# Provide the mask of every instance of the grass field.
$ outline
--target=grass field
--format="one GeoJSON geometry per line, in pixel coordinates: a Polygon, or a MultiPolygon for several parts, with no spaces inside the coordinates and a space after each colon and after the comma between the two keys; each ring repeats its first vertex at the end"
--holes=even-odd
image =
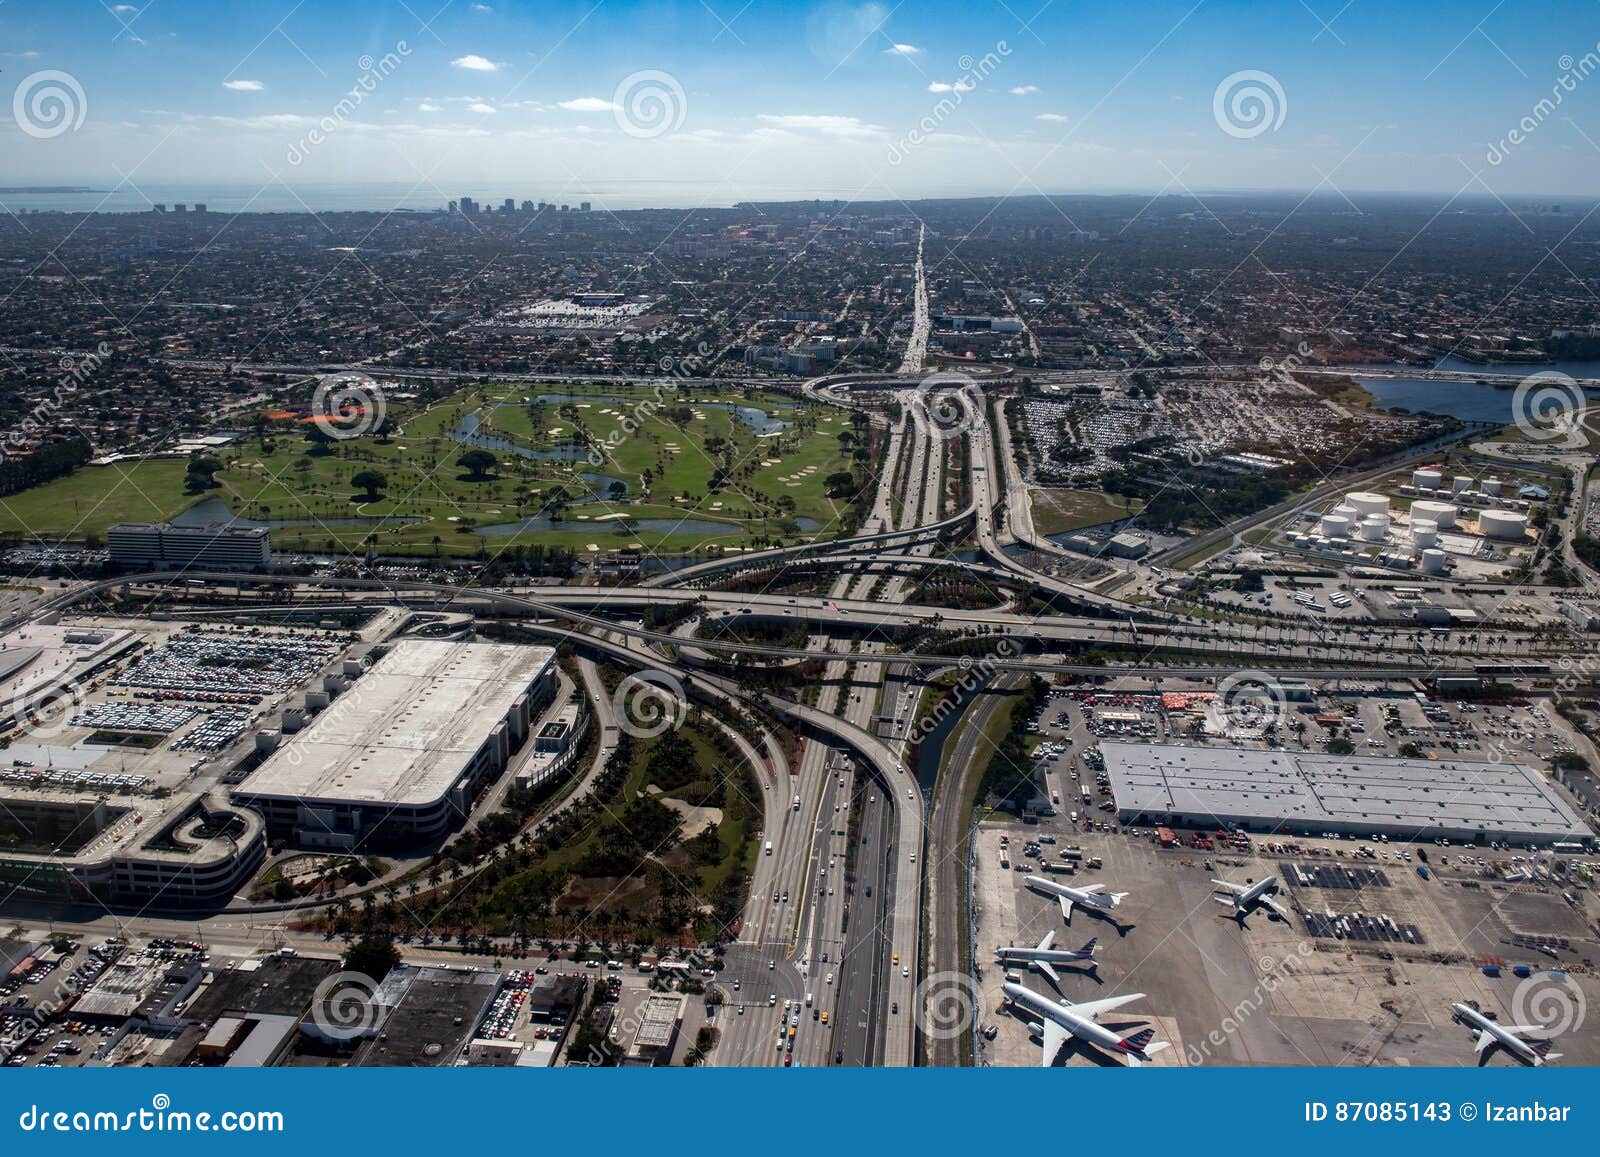
{"type": "Polygon", "coordinates": [[[283,420],[219,452],[218,488],[201,495],[184,494],[185,462],[156,461],[88,469],[0,504],[0,531],[79,540],[118,521],[169,519],[203,498],[219,498],[238,516],[274,523],[274,548],[342,553],[374,547],[385,554],[472,555],[513,545],[561,545],[579,552],[625,547],[667,552],[760,546],[842,534],[844,511],[826,496],[825,478],[847,466],[838,435],[848,427],[847,416],[775,393],[731,392],[713,397],[621,385],[585,388],[510,384],[459,392],[422,409],[390,404],[391,432],[314,445],[307,424],[283,420]],[[754,406],[782,427],[765,437],[729,407],[754,406]],[[475,477],[458,460],[473,448],[492,453],[495,465],[475,477]],[[373,496],[353,481],[363,471],[376,471],[386,479],[373,496]],[[454,436],[477,425],[470,440],[454,436]]]}
{"type": "Polygon", "coordinates": [[[1123,518],[1138,512],[1143,504],[1123,498],[1092,491],[1057,489],[1033,489],[1031,493],[1035,528],[1039,534],[1047,536],[1077,530],[1123,518]]]}
{"type": "Polygon", "coordinates": [[[184,491],[186,467],[182,460],[151,460],[104,466],[84,466],[72,475],[0,500],[0,533],[30,538],[82,540],[92,535],[102,537],[109,526],[124,521],[148,521],[172,518],[196,500],[184,491]]]}

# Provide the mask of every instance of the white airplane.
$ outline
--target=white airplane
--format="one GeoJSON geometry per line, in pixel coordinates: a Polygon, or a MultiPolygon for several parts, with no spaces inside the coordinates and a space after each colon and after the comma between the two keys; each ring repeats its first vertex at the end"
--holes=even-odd
{"type": "Polygon", "coordinates": [[[1563,1055],[1550,1052],[1553,1041],[1547,1039],[1523,1040],[1521,1034],[1543,1033],[1549,1031],[1545,1026],[1537,1025],[1506,1026],[1490,1018],[1471,1004],[1455,1002],[1452,1006],[1455,1021],[1466,1025],[1478,1033],[1475,1050],[1480,1056],[1495,1045],[1501,1047],[1520,1060],[1536,1067],[1563,1055]]]}
{"type": "Polygon", "coordinates": [[[1098,1016],[1144,997],[1142,992],[1073,1004],[1065,1000],[1055,1002],[1019,984],[1008,982],[1003,985],[1004,992],[1014,1005],[1040,1018],[1028,1023],[1029,1031],[1043,1041],[1042,1066],[1051,1067],[1068,1038],[1076,1038],[1092,1044],[1122,1059],[1128,1067],[1139,1067],[1155,1053],[1170,1047],[1168,1042],[1152,1042],[1155,1029],[1146,1028],[1126,1038],[1097,1023],[1098,1016]]]}
{"type": "Polygon", "coordinates": [[[1079,950],[1059,950],[1051,948],[1056,933],[1052,930],[1046,934],[1035,948],[998,946],[996,950],[997,959],[1004,964],[1025,964],[1045,975],[1055,984],[1059,985],[1061,979],[1052,965],[1086,961],[1093,964],[1096,951],[1096,938],[1092,938],[1079,950]]]}
{"type": "Polygon", "coordinates": [[[1105,885],[1093,884],[1080,889],[1058,883],[1043,877],[1028,875],[1024,880],[1033,889],[1058,898],[1064,919],[1069,923],[1073,904],[1105,911],[1113,910],[1130,892],[1112,893],[1105,891],[1105,885]]]}
{"type": "Polygon", "coordinates": [[[1242,885],[1215,878],[1211,881],[1225,894],[1213,897],[1219,903],[1231,906],[1236,916],[1243,917],[1259,907],[1265,906],[1282,919],[1287,919],[1288,912],[1274,897],[1280,883],[1275,875],[1269,875],[1253,884],[1242,885]]]}

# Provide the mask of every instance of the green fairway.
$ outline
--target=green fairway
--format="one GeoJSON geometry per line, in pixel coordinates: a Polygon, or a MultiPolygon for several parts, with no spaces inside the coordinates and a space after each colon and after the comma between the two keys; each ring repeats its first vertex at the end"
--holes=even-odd
{"type": "Polygon", "coordinates": [[[826,496],[826,477],[848,465],[838,435],[849,427],[847,416],[776,393],[609,386],[500,385],[463,390],[420,409],[391,400],[388,433],[315,443],[311,423],[282,418],[219,452],[218,487],[201,495],[184,495],[185,462],[172,460],[81,470],[70,478],[16,496],[0,509],[0,530],[80,539],[118,521],[168,519],[203,498],[219,499],[237,516],[273,523],[274,548],[341,553],[374,547],[383,553],[422,556],[491,554],[513,544],[563,546],[581,553],[631,547],[673,553],[721,548],[746,549],[842,534],[845,511],[826,496]],[[474,449],[491,457],[476,474],[460,463],[474,449]],[[372,494],[356,481],[366,471],[384,479],[372,494]],[[745,421],[734,406],[762,411],[745,421]]]}
{"type": "Polygon", "coordinates": [[[184,491],[186,465],[183,460],[165,459],[130,462],[106,466],[84,466],[71,475],[0,500],[0,534],[49,540],[62,539],[83,540],[92,535],[103,539],[106,528],[122,521],[159,521],[176,515],[196,500],[184,491]]]}

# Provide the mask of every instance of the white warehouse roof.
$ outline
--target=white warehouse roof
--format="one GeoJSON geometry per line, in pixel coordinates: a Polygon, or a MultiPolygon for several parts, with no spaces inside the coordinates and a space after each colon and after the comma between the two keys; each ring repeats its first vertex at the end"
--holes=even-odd
{"type": "Polygon", "coordinates": [[[1108,742],[1100,744],[1120,815],[1128,819],[1140,814],[1153,822],[1168,818],[1195,824],[1234,824],[1255,829],[1301,833],[1325,830],[1470,838],[1476,836],[1540,842],[1589,838],[1594,834],[1537,770],[1520,765],[1452,759],[1434,760],[1211,747],[1108,742]]]}
{"type": "Polygon", "coordinates": [[[238,790],[243,797],[288,797],[312,802],[367,803],[418,806],[433,803],[450,790],[491,732],[552,665],[554,652],[546,647],[406,639],[396,644],[382,659],[255,771],[238,790]]]}

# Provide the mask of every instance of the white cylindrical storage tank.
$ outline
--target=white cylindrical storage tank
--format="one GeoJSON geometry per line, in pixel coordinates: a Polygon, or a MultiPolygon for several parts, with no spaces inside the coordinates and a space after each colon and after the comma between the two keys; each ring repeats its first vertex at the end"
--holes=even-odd
{"type": "Polygon", "coordinates": [[[1485,537],[1500,540],[1520,540],[1526,537],[1529,521],[1526,514],[1516,512],[1496,510],[1489,510],[1481,513],[1479,517],[1479,533],[1485,537]]]}
{"type": "Polygon", "coordinates": [[[1347,538],[1350,533],[1351,522],[1348,517],[1337,514],[1328,514],[1321,519],[1321,533],[1331,538],[1347,538]]]}
{"type": "Polygon", "coordinates": [[[1414,502],[1411,507],[1412,518],[1433,521],[1440,530],[1454,528],[1459,511],[1456,506],[1438,501],[1423,500],[1414,502]]]}
{"type": "Polygon", "coordinates": [[[1353,522],[1358,521],[1360,517],[1360,513],[1353,507],[1344,502],[1332,509],[1331,513],[1337,516],[1345,518],[1353,522]]]}
{"type": "Polygon", "coordinates": [[[1351,507],[1363,516],[1380,514],[1387,515],[1390,503],[1387,496],[1370,492],[1353,492],[1345,496],[1345,504],[1351,507]]]}
{"type": "Polygon", "coordinates": [[[1418,547],[1430,547],[1436,544],[1438,527],[1436,523],[1430,520],[1422,519],[1414,519],[1411,524],[1411,540],[1418,547]]]}
{"type": "Polygon", "coordinates": [[[1360,528],[1362,539],[1369,542],[1381,542],[1386,539],[1389,526],[1388,516],[1375,514],[1366,517],[1362,522],[1360,528]]]}
{"type": "Polygon", "coordinates": [[[1433,574],[1442,574],[1445,569],[1446,556],[1444,551],[1434,548],[1422,550],[1420,558],[1421,568],[1424,573],[1433,574]]]}
{"type": "Polygon", "coordinates": [[[1412,471],[1412,485],[1418,488],[1437,489],[1442,482],[1442,472],[1436,469],[1424,468],[1412,471]]]}
{"type": "Polygon", "coordinates": [[[1483,481],[1481,487],[1483,493],[1492,496],[1500,496],[1502,489],[1502,482],[1497,478],[1488,478],[1483,481]]]}
{"type": "Polygon", "coordinates": [[[1466,476],[1457,475],[1452,479],[1451,492],[1454,494],[1463,492],[1471,487],[1472,479],[1466,476]]]}

